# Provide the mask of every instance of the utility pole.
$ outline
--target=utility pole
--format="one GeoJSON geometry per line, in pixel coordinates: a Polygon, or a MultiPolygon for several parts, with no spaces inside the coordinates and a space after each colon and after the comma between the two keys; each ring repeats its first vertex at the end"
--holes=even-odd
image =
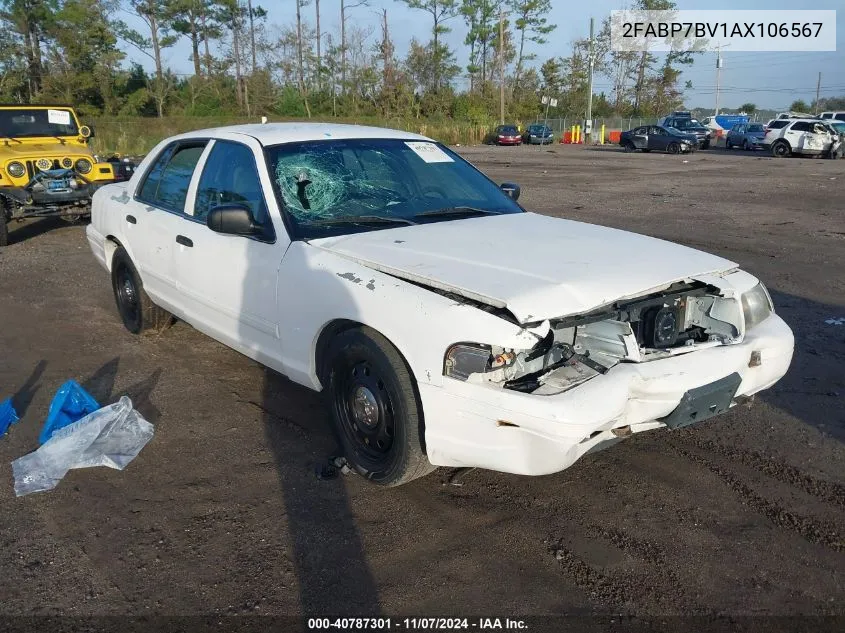
{"type": "Polygon", "coordinates": [[[586,135],[586,142],[591,144],[592,136],[592,110],[593,88],[594,60],[594,18],[590,17],[590,24],[589,57],[589,71],[588,94],[585,129],[586,135]]]}
{"type": "Polygon", "coordinates": [[[716,98],[715,111],[714,116],[718,116],[719,112],[720,90],[720,86],[721,70],[723,65],[723,61],[721,55],[721,49],[722,45],[718,43],[717,48],[716,78],[716,98]]]}
{"type": "Polygon", "coordinates": [[[818,114],[819,108],[820,89],[821,83],[821,72],[819,72],[818,75],[817,88],[816,93],[816,97],[814,109],[814,114],[818,114]]]}
{"type": "Polygon", "coordinates": [[[505,55],[504,44],[504,16],[502,7],[500,5],[499,26],[499,60],[500,82],[500,124],[504,126],[505,120],[505,92],[504,69],[504,59],[505,55]]]}

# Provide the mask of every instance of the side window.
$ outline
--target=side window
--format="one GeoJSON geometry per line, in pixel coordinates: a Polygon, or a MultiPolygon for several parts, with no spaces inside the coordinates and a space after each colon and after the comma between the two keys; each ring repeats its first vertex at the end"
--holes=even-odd
{"type": "Polygon", "coordinates": [[[841,113],[837,113],[834,118],[838,120],[845,121],[845,112],[839,112],[841,113]]]}
{"type": "Polygon", "coordinates": [[[184,212],[188,189],[195,169],[206,143],[204,141],[199,143],[184,144],[178,144],[164,151],[151,168],[141,187],[138,196],[142,201],[176,212],[184,212]]]}
{"type": "Polygon", "coordinates": [[[648,129],[644,127],[640,127],[633,130],[633,134],[638,135],[644,135],[648,133],[648,129]]]}
{"type": "Polygon", "coordinates": [[[810,124],[806,122],[801,121],[794,123],[792,127],[791,126],[791,131],[798,132],[805,132],[810,131],[810,124]]]}
{"type": "Polygon", "coordinates": [[[661,136],[665,136],[666,134],[665,130],[659,127],[653,127],[649,128],[649,135],[661,136]]]}
{"type": "Polygon", "coordinates": [[[194,217],[205,222],[208,212],[215,207],[227,204],[244,204],[249,207],[257,223],[269,226],[269,217],[253,153],[249,147],[236,142],[217,140],[214,145],[207,160],[198,186],[194,211],[194,217]]]}

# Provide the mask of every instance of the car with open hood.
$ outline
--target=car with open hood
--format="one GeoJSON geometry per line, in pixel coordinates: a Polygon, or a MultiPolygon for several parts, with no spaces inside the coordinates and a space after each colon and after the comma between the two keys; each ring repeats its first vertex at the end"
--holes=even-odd
{"type": "Polygon", "coordinates": [[[98,187],[115,179],[113,166],[107,162],[98,162],[87,144],[93,133],[92,127],[81,124],[73,108],[65,105],[18,105],[0,105],[0,213],[0,246],[6,245],[8,238],[8,223],[13,220],[21,220],[31,217],[57,216],[69,221],[76,221],[89,214],[91,197],[98,187]]]}
{"type": "Polygon", "coordinates": [[[97,190],[86,235],[95,258],[109,273],[120,318],[131,333],[164,329],[175,316],[233,349],[323,394],[347,463],[374,483],[400,485],[441,466],[485,468],[528,475],[553,473],[569,467],[582,456],[640,432],[699,424],[776,383],[786,372],[794,352],[792,331],[777,314],[764,284],[730,260],[651,237],[526,211],[519,203],[520,187],[513,183],[496,184],[451,149],[425,137],[401,131],[347,125],[290,123],[238,126],[192,132],[164,140],[146,156],[132,179],[97,190]]]}

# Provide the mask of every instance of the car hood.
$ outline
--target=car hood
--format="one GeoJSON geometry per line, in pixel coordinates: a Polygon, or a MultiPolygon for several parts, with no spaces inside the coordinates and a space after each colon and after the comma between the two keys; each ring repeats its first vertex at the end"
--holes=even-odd
{"type": "Polygon", "coordinates": [[[19,144],[11,142],[3,149],[2,153],[8,158],[12,158],[48,155],[71,156],[85,156],[90,158],[89,152],[84,148],[77,145],[75,146],[69,143],[63,144],[57,141],[55,142],[26,142],[19,144]]]}
{"type": "Polygon", "coordinates": [[[313,245],[390,275],[509,310],[521,324],[584,313],[618,300],[643,294],[695,276],[737,268],[735,262],[666,241],[610,228],[530,213],[518,213],[447,221],[311,240],[313,245]]]}

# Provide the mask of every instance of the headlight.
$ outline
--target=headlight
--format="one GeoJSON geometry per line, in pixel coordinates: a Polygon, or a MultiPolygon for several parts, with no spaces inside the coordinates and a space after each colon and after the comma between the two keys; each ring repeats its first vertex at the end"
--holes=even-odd
{"type": "Polygon", "coordinates": [[[7,166],[7,172],[13,177],[21,177],[26,173],[26,169],[23,163],[16,161],[12,161],[7,166]]]}
{"type": "Polygon", "coordinates": [[[447,350],[444,361],[444,375],[460,380],[466,381],[470,374],[487,372],[491,367],[492,359],[491,349],[487,346],[469,343],[454,344],[447,350]]]}
{"type": "Polygon", "coordinates": [[[73,162],[71,158],[69,157],[64,157],[61,161],[61,166],[66,169],[69,169],[73,167],[73,162]]]}
{"type": "Polygon", "coordinates": [[[44,171],[49,170],[52,166],[52,160],[43,157],[36,159],[35,163],[39,170],[44,171]]]}
{"type": "Polygon", "coordinates": [[[86,174],[91,171],[93,166],[90,160],[83,158],[76,161],[76,170],[81,174],[86,174]]]}
{"type": "Polygon", "coordinates": [[[765,320],[773,311],[773,305],[769,294],[765,287],[762,283],[758,283],[754,288],[743,294],[741,300],[745,323],[745,329],[749,330],[765,320]]]}

